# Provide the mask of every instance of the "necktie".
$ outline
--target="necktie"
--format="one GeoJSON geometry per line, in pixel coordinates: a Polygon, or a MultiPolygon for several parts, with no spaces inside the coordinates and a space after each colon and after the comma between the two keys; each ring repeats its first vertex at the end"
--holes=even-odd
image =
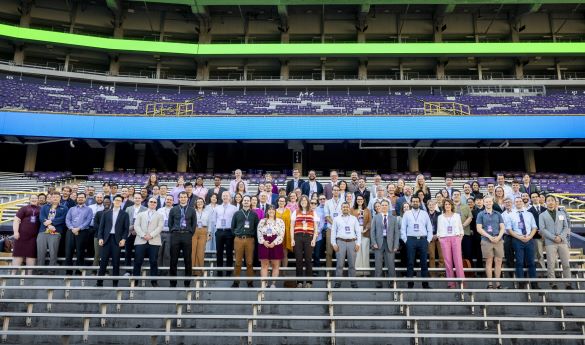
{"type": "Polygon", "coordinates": [[[526,227],[524,222],[524,218],[522,212],[518,212],[519,214],[520,221],[522,224],[523,225],[521,231],[522,229],[522,235],[526,235],[527,234],[526,227]]]}

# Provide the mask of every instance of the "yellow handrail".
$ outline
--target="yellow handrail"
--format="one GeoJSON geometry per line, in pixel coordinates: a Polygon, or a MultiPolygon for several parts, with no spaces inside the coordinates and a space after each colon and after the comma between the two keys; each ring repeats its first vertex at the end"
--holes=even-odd
{"type": "Polygon", "coordinates": [[[580,200],[569,197],[570,196],[585,196],[585,194],[576,194],[568,193],[560,194],[552,193],[550,194],[560,199],[578,203],[578,204],[585,205],[585,201],[580,200]]]}
{"type": "Polygon", "coordinates": [[[1,191],[0,189],[0,194],[3,195],[37,195],[41,193],[47,193],[44,191],[38,191],[34,192],[30,191],[1,191]]]}
{"type": "Polygon", "coordinates": [[[29,199],[27,198],[21,198],[23,199],[18,199],[4,203],[0,204],[0,223],[10,221],[10,219],[4,219],[4,214],[5,210],[10,209],[16,209],[18,204],[26,203],[29,199]]]}

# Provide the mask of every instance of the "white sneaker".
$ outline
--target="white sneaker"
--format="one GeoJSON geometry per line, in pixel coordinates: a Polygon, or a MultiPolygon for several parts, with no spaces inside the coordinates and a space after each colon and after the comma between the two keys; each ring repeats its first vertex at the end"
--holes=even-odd
{"type": "Polygon", "coordinates": [[[128,272],[127,272],[123,274],[125,275],[124,276],[128,277],[128,276],[132,275],[128,272]]]}
{"type": "Polygon", "coordinates": [[[312,288],[312,283],[305,283],[304,287],[307,288],[312,288]]]}
{"type": "Polygon", "coordinates": [[[271,288],[276,288],[276,285],[275,284],[271,284],[270,287],[271,288]]]}
{"type": "Polygon", "coordinates": [[[297,288],[302,288],[303,286],[303,284],[302,283],[298,283],[297,286],[297,288]]]}

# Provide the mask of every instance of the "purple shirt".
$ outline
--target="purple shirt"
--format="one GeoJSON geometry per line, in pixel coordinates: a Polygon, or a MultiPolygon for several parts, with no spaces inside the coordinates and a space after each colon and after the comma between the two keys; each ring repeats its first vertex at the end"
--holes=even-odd
{"type": "Polygon", "coordinates": [[[182,186],[179,186],[175,187],[171,190],[170,195],[173,196],[173,200],[174,204],[178,204],[179,202],[179,195],[180,193],[185,191],[185,188],[182,186]]]}

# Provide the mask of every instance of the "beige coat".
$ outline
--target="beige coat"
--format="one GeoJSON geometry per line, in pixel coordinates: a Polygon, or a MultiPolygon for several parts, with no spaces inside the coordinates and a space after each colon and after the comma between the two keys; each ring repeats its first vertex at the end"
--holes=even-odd
{"type": "Polygon", "coordinates": [[[134,225],[134,229],[136,233],[135,245],[140,245],[145,244],[148,242],[143,238],[148,234],[150,234],[152,238],[148,243],[154,245],[161,246],[161,239],[160,234],[163,228],[164,223],[164,219],[163,215],[155,211],[153,212],[152,217],[149,224],[148,215],[149,211],[145,211],[138,214],[134,225]]]}

